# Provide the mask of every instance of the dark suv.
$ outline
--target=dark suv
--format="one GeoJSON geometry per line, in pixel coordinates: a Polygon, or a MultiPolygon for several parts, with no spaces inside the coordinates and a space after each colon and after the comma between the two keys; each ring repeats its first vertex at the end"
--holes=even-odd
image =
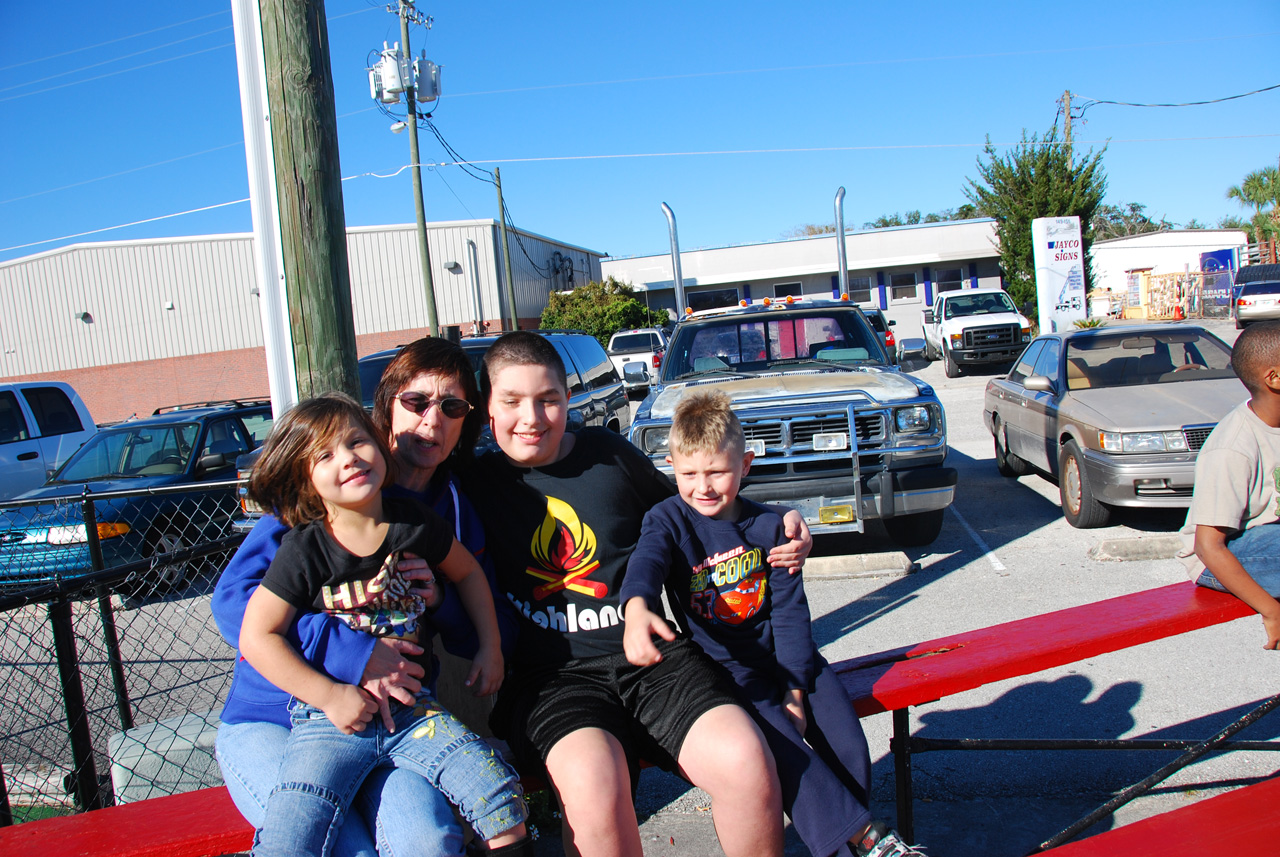
{"type": "MultiPolygon", "coordinates": [[[[604,349],[595,338],[581,331],[557,330],[539,330],[554,346],[565,364],[570,398],[570,428],[585,426],[602,426],[624,434],[630,426],[630,409],[623,384],[604,349]]],[[[363,405],[372,408],[374,393],[384,371],[400,350],[396,348],[375,353],[360,359],[359,367],[363,405]]],[[[493,336],[464,338],[460,344],[467,353],[478,376],[482,370],[484,353],[499,337],[493,336]]]]}
{"type": "MultiPolygon", "coordinates": [[[[232,515],[238,507],[234,484],[236,459],[263,443],[273,423],[269,401],[226,401],[160,408],[153,415],[101,428],[41,487],[22,494],[0,511],[0,583],[30,583],[79,576],[92,570],[90,535],[99,543],[106,569],[229,535],[232,515]],[[95,533],[86,529],[82,500],[87,497],[94,499],[95,533]],[[204,488],[205,483],[227,483],[214,488],[204,488]]],[[[154,577],[169,589],[180,584],[188,573],[187,563],[156,566],[154,577]]]]}

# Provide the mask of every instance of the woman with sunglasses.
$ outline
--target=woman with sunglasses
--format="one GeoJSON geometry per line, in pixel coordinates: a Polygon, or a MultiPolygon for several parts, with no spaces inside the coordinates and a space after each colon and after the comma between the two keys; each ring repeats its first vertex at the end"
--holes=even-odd
{"type": "MultiPolygon", "coordinates": [[[[442,339],[424,338],[405,346],[387,368],[374,395],[373,422],[386,435],[398,469],[397,483],[384,493],[411,497],[427,504],[453,525],[458,539],[480,561],[492,588],[505,651],[515,638],[516,617],[507,598],[499,598],[479,519],[456,483],[452,464],[470,457],[481,427],[480,398],[470,360],[459,346],[442,339]]],[[[463,834],[448,800],[422,777],[391,768],[371,773],[338,834],[334,857],[373,857],[377,854],[431,853],[450,857],[463,854],[463,834]]],[[[237,662],[217,736],[216,756],[234,803],[250,823],[260,827],[266,802],[273,788],[289,730],[289,699],[241,659],[237,662]]],[[[336,679],[364,687],[379,701],[381,717],[388,721],[390,698],[410,703],[425,677],[421,668],[405,657],[421,651],[412,644],[356,632],[322,614],[303,615],[293,629],[298,649],[317,667],[336,679]]],[[[272,515],[262,517],[221,575],[210,607],[224,637],[235,647],[248,598],[259,584],[287,529],[272,515]]],[[[479,643],[455,590],[439,578],[444,594],[427,619],[420,639],[428,641],[438,629],[447,652],[470,658],[479,643]]],[[[426,580],[433,577],[425,562],[411,558],[399,566],[404,575],[426,580]]]]}

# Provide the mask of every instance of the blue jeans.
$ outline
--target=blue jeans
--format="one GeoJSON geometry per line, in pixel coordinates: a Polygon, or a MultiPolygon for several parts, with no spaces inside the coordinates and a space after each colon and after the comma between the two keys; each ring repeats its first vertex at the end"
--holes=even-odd
{"type": "MultiPolygon", "coordinates": [[[[346,815],[337,835],[333,853],[337,857],[405,857],[422,853],[453,857],[464,856],[464,833],[447,798],[415,772],[387,767],[376,769],[358,790],[352,811],[346,815]]],[[[268,798],[276,785],[289,736],[289,729],[270,722],[221,723],[216,738],[216,757],[233,803],[254,828],[262,827],[268,798]]]]}
{"type": "MultiPolygon", "coordinates": [[[[1280,598],[1280,523],[1261,525],[1248,529],[1228,542],[1227,547],[1253,579],[1265,590],[1274,597],[1280,598]]],[[[1228,591],[1207,568],[1197,579],[1197,584],[1223,592],[1228,591]]]]}
{"type": "Polygon", "coordinates": [[[393,703],[394,732],[388,732],[377,716],[362,732],[346,735],[340,732],[319,709],[296,701],[292,710],[292,728],[279,773],[279,782],[268,799],[264,821],[255,838],[254,857],[276,857],[280,855],[330,855],[344,817],[364,780],[377,768],[391,766],[420,775],[454,804],[482,840],[488,840],[524,821],[527,814],[517,775],[493,748],[444,709],[428,694],[422,693],[413,707],[393,703]]]}

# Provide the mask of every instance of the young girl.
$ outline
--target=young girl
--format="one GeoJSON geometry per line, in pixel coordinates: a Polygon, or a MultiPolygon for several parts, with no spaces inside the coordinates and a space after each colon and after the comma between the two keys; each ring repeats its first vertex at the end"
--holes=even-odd
{"type": "Polygon", "coordinates": [[[291,732],[277,787],[267,801],[265,819],[255,841],[254,855],[328,855],[343,816],[368,773],[381,764],[418,771],[455,804],[493,854],[532,855],[524,823],[527,814],[517,776],[485,741],[440,707],[425,686],[413,707],[393,702],[393,730],[374,717],[378,706],[362,688],[334,681],[305,662],[285,636],[297,611],[323,610],[368,633],[417,641],[417,620],[439,594],[434,582],[418,590],[396,574],[396,563],[406,551],[421,557],[455,584],[481,641],[466,682],[479,696],[494,693],[502,681],[503,663],[492,597],[482,570],[438,515],[415,501],[382,497],[393,463],[387,446],[360,405],[345,394],[333,393],[299,403],[275,425],[249,483],[249,496],[291,526],[260,585],[248,602],[240,635],[240,654],[267,679],[295,697],[291,732]]]}

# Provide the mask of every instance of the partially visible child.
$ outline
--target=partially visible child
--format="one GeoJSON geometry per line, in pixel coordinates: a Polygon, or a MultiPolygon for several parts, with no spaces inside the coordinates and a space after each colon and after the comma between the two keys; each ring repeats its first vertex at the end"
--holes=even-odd
{"type": "Polygon", "coordinates": [[[1181,535],[1183,542],[1182,556],[1197,584],[1233,594],[1261,614],[1266,636],[1265,648],[1275,650],[1280,646],[1280,530],[1280,442],[1280,322],[1251,323],[1238,337],[1232,350],[1231,367],[1250,393],[1250,398],[1233,409],[1214,429],[1197,456],[1193,497],[1181,535]]]}
{"type": "Polygon", "coordinates": [[[625,619],[624,647],[629,662],[643,666],[662,659],[652,635],[671,641],[676,635],[661,616],[660,592],[667,586],[670,604],[686,618],[694,640],[730,673],[750,705],[776,759],[784,807],[804,843],[814,855],[848,854],[881,857],[919,855],[884,825],[873,821],[868,806],[871,767],[866,740],[843,687],[814,644],[801,576],[768,566],[767,551],[786,540],[779,515],[738,494],[753,457],[724,392],[688,394],[676,408],[668,441],[679,494],[654,506],[647,514],[620,593],[625,619]]]}
{"type": "Polygon", "coordinates": [[[248,602],[240,635],[240,654],[269,681],[295,697],[290,735],[276,788],[267,801],[264,824],[256,836],[254,855],[328,855],[343,817],[366,776],[377,766],[389,765],[418,772],[450,799],[494,854],[532,855],[524,823],[527,813],[516,773],[484,741],[441,707],[424,686],[412,706],[392,701],[393,730],[376,717],[377,705],[363,688],[335,681],[308,664],[286,636],[297,611],[326,611],[360,631],[417,642],[418,619],[440,595],[433,581],[421,590],[399,576],[395,564],[406,551],[419,556],[455,584],[481,641],[466,683],[482,695],[494,693],[502,681],[503,663],[492,597],[482,570],[439,515],[415,501],[382,497],[393,463],[385,441],[358,402],[343,394],[333,393],[300,403],[276,424],[254,469],[248,494],[293,528],[285,537],[263,580],[248,602]]]}

